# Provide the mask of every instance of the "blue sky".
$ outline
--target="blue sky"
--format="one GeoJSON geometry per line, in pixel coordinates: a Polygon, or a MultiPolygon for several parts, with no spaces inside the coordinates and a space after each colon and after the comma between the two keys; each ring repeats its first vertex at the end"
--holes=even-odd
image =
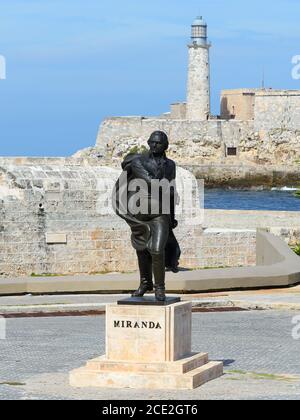
{"type": "Polygon", "coordinates": [[[218,114],[220,90],[224,88],[260,87],[264,67],[266,85],[275,88],[300,89],[300,81],[291,78],[292,56],[300,54],[300,0],[253,0],[247,3],[236,0],[209,0],[205,1],[187,0],[148,0],[0,0],[0,54],[6,58],[7,80],[0,80],[0,156],[67,156],[82,148],[94,145],[99,124],[106,116],[131,115],[156,115],[168,111],[170,103],[185,100],[187,71],[187,44],[189,40],[191,23],[196,15],[203,15],[208,23],[209,38],[212,42],[211,59],[212,111],[218,114]]]}

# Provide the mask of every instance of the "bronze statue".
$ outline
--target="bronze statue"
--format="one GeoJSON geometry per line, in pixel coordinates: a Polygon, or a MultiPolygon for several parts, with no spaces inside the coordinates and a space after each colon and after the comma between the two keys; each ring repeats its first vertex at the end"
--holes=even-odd
{"type": "Polygon", "coordinates": [[[165,302],[165,274],[166,268],[178,273],[178,263],[180,255],[180,248],[173,232],[177,225],[175,218],[175,208],[177,197],[175,181],[176,175],[176,167],[175,162],[167,158],[165,153],[169,145],[167,134],[161,131],[156,131],[149,137],[148,144],[150,149],[147,153],[126,155],[121,167],[126,173],[126,184],[120,177],[116,183],[115,192],[116,201],[115,212],[126,221],[130,227],[132,233],[131,238],[132,244],[136,251],[137,255],[140,274],[140,286],[131,296],[136,297],[141,297],[147,292],[152,292],[154,287],[156,300],[165,302]],[[137,191],[129,187],[131,181],[142,181],[142,186],[139,191],[139,211],[133,211],[130,204],[137,191]],[[165,185],[159,187],[159,194],[152,189],[156,181],[165,185]],[[165,206],[163,200],[167,201],[169,205],[165,206]],[[152,279],[154,274],[154,285],[152,279]]]}

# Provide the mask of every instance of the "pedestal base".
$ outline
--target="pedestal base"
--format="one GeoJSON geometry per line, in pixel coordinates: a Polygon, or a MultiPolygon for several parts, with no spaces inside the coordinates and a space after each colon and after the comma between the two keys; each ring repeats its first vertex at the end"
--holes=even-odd
{"type": "Polygon", "coordinates": [[[106,308],[106,355],[87,362],[86,366],[70,372],[70,384],[75,387],[87,387],[163,389],[193,389],[208,381],[221,376],[223,372],[223,364],[219,362],[209,362],[207,353],[200,353],[196,354],[191,352],[191,326],[192,304],[188,302],[179,302],[163,306],[108,304],[106,308]]]}
{"type": "Polygon", "coordinates": [[[120,300],[116,303],[119,305],[139,305],[146,306],[144,305],[157,306],[165,306],[180,302],[181,300],[180,298],[176,297],[166,297],[165,301],[160,301],[156,300],[156,298],[152,296],[146,296],[144,297],[132,297],[125,299],[120,300]]]}
{"type": "Polygon", "coordinates": [[[208,362],[208,355],[204,353],[200,353],[172,362],[148,363],[118,362],[106,360],[104,356],[88,361],[85,367],[74,370],[70,372],[70,385],[76,387],[95,387],[118,388],[149,389],[193,389],[201,385],[222,375],[223,373],[223,366],[222,362],[208,362]]]}

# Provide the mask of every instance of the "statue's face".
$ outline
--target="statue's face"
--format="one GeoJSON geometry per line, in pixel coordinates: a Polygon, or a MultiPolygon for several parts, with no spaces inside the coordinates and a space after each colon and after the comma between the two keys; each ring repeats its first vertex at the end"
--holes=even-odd
{"type": "Polygon", "coordinates": [[[149,140],[148,144],[152,153],[159,154],[163,154],[164,152],[167,148],[165,143],[163,137],[159,135],[155,135],[149,140]]]}

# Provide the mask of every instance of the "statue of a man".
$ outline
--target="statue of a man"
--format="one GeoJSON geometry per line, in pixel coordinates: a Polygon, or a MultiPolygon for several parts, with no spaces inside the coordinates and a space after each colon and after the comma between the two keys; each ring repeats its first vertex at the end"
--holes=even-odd
{"type": "Polygon", "coordinates": [[[153,291],[153,282],[152,277],[154,274],[154,285],[156,301],[165,301],[165,271],[166,267],[174,272],[178,271],[178,262],[180,255],[180,248],[172,230],[178,225],[175,219],[175,208],[177,196],[175,183],[176,173],[176,167],[175,162],[167,158],[165,153],[169,145],[167,134],[161,131],[156,131],[149,137],[148,144],[150,149],[147,153],[139,154],[129,154],[122,163],[122,167],[126,174],[126,184],[119,178],[116,185],[116,213],[126,221],[130,227],[132,232],[131,238],[132,244],[136,251],[137,255],[140,274],[140,286],[131,296],[136,297],[141,297],[147,292],[153,291]],[[133,210],[133,202],[137,195],[137,191],[129,186],[134,180],[140,187],[138,193],[138,210],[133,210]]]}

